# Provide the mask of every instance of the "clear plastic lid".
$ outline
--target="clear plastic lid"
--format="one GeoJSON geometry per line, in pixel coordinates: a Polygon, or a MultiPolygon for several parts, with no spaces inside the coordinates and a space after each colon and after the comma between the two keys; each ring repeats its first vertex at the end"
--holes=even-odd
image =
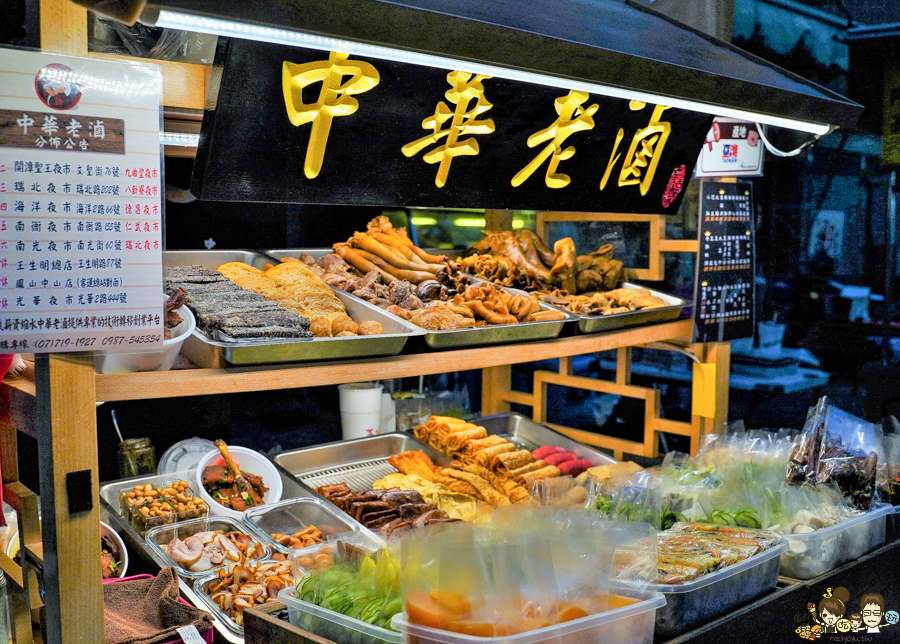
{"type": "Polygon", "coordinates": [[[186,472],[195,468],[204,455],[217,448],[211,440],[193,437],[178,442],[167,449],[159,461],[157,473],[163,475],[178,472],[186,472]]]}

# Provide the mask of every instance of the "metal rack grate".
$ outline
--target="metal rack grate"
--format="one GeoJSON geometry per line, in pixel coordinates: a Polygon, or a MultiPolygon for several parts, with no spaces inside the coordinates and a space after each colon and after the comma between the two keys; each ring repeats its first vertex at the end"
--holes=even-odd
{"type": "MultiPolygon", "coordinates": [[[[296,475],[303,483],[312,488],[342,483],[346,483],[352,491],[371,490],[375,481],[391,474],[397,473],[396,469],[388,463],[388,458],[378,458],[345,465],[330,467],[303,473],[296,475]]],[[[531,442],[509,434],[500,435],[518,448],[531,450],[535,449],[531,442]]]]}
{"type": "Polygon", "coordinates": [[[397,473],[396,469],[388,463],[388,458],[380,458],[367,461],[313,471],[299,475],[304,484],[313,488],[341,483],[346,483],[352,491],[371,490],[375,481],[391,474],[397,473]]]}

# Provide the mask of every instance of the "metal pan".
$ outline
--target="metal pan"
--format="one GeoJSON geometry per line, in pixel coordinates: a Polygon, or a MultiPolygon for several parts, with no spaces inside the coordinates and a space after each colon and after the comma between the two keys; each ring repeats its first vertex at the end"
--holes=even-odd
{"type": "MultiPolygon", "coordinates": [[[[299,259],[300,253],[307,253],[317,260],[323,256],[334,252],[331,247],[324,247],[322,248],[292,249],[274,249],[263,251],[267,255],[279,259],[287,257],[295,258],[299,259]]],[[[457,259],[462,251],[453,249],[442,249],[426,248],[425,251],[430,254],[438,256],[443,255],[451,259],[457,259]]]]}
{"type": "MultiPolygon", "coordinates": [[[[610,331],[633,326],[666,322],[678,319],[683,309],[687,303],[679,298],[636,284],[621,281],[617,288],[630,289],[646,289],[654,296],[659,298],[666,302],[669,306],[657,308],[609,315],[597,315],[591,316],[579,315],[578,324],[579,331],[586,334],[610,331]]],[[[566,310],[558,307],[552,307],[561,310],[566,310]]]]}
{"type": "MultiPolygon", "coordinates": [[[[489,326],[445,331],[431,331],[420,328],[425,345],[429,348],[442,350],[511,343],[535,340],[553,339],[558,337],[566,324],[578,320],[578,315],[563,310],[566,315],[566,319],[558,320],[489,326]]],[[[280,258],[286,256],[297,257],[302,253],[307,253],[316,259],[331,252],[331,249],[267,250],[272,257],[280,258]]],[[[541,310],[560,310],[554,307],[541,303],[541,310]]],[[[473,283],[480,283],[486,281],[469,275],[473,283]]],[[[510,292],[514,291],[497,286],[510,292]]]]}
{"type": "MultiPolygon", "coordinates": [[[[660,308],[608,315],[582,315],[573,313],[564,308],[549,304],[541,303],[551,309],[559,310],[576,317],[578,321],[578,328],[581,333],[587,334],[611,331],[623,328],[646,324],[660,323],[678,319],[683,309],[688,304],[684,300],[643,286],[627,282],[620,282],[616,288],[631,289],[644,289],[666,302],[668,306],[660,308]]],[[[507,287],[502,287],[509,292],[527,295],[532,295],[529,291],[507,287]]],[[[487,281],[470,274],[465,274],[474,281],[487,281]]]]}
{"type": "Polygon", "coordinates": [[[312,447],[284,452],[274,457],[275,462],[305,485],[312,489],[326,485],[345,483],[354,491],[369,490],[375,481],[398,471],[387,462],[388,458],[412,450],[422,450],[439,466],[445,467],[450,465],[449,459],[405,433],[399,432],[347,441],[340,441],[312,447]]]}
{"type": "MultiPolygon", "coordinates": [[[[121,489],[147,483],[156,484],[160,478],[156,475],[146,475],[127,479],[118,480],[101,485],[100,489],[101,517],[115,529],[124,540],[131,553],[136,555],[150,568],[160,569],[171,564],[166,559],[152,549],[118,510],[119,506],[118,496],[121,489]]],[[[280,471],[283,486],[282,499],[305,497],[315,497],[314,493],[285,472],[280,471]]],[[[192,586],[187,580],[179,578],[180,591],[194,606],[203,607],[203,601],[194,591],[192,586]]],[[[213,624],[224,640],[238,644],[242,642],[225,624],[222,620],[214,618],[213,624]]]]}
{"type": "MultiPolygon", "coordinates": [[[[410,337],[423,335],[422,329],[390,314],[377,307],[337,289],[332,289],[355,321],[378,321],[387,333],[376,336],[360,336],[341,338],[319,338],[299,340],[274,339],[270,340],[244,340],[224,342],[210,338],[198,329],[185,341],[181,352],[200,367],[221,368],[229,365],[243,365],[344,359],[399,355],[410,337]]],[[[278,260],[261,253],[246,251],[165,251],[163,260],[165,267],[184,265],[198,265],[213,271],[224,262],[240,261],[261,269],[268,263],[276,264],[278,260]]]]}
{"type": "Polygon", "coordinates": [[[536,422],[518,413],[506,413],[482,417],[469,422],[484,427],[490,435],[500,435],[515,444],[521,449],[532,451],[538,447],[548,445],[560,447],[567,451],[575,454],[576,458],[589,460],[595,466],[613,464],[619,461],[598,450],[580,443],[542,424],[536,422]]]}

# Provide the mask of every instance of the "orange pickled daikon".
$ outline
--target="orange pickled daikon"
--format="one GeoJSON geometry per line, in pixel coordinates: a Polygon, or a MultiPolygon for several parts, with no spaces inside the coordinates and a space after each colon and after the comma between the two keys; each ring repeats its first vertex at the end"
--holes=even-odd
{"type": "Polygon", "coordinates": [[[480,637],[493,637],[496,632],[492,624],[477,620],[468,619],[460,620],[448,621],[446,630],[466,635],[480,637]]]}
{"type": "Polygon", "coordinates": [[[414,590],[407,594],[406,603],[407,613],[410,623],[446,630],[448,622],[457,620],[463,615],[450,610],[436,601],[428,594],[420,590],[414,590]]]}
{"type": "Polygon", "coordinates": [[[431,590],[430,597],[444,608],[456,614],[461,615],[471,613],[472,609],[471,602],[462,594],[439,590],[431,590]]]}

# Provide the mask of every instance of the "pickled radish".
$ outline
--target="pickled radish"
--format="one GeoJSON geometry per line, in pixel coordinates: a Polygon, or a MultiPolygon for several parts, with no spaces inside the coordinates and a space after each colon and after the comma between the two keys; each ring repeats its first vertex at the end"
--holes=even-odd
{"type": "Polygon", "coordinates": [[[476,620],[457,620],[448,622],[446,630],[466,635],[480,637],[494,637],[494,627],[492,624],[483,622],[476,620]]]}
{"type": "Polygon", "coordinates": [[[458,621],[462,615],[444,607],[423,591],[413,590],[408,593],[406,600],[407,615],[410,622],[438,629],[447,630],[447,624],[451,621],[458,621]]]}
{"type": "Polygon", "coordinates": [[[437,590],[433,590],[430,594],[431,598],[443,607],[459,615],[471,613],[472,606],[469,600],[463,595],[447,591],[437,590]]]}

